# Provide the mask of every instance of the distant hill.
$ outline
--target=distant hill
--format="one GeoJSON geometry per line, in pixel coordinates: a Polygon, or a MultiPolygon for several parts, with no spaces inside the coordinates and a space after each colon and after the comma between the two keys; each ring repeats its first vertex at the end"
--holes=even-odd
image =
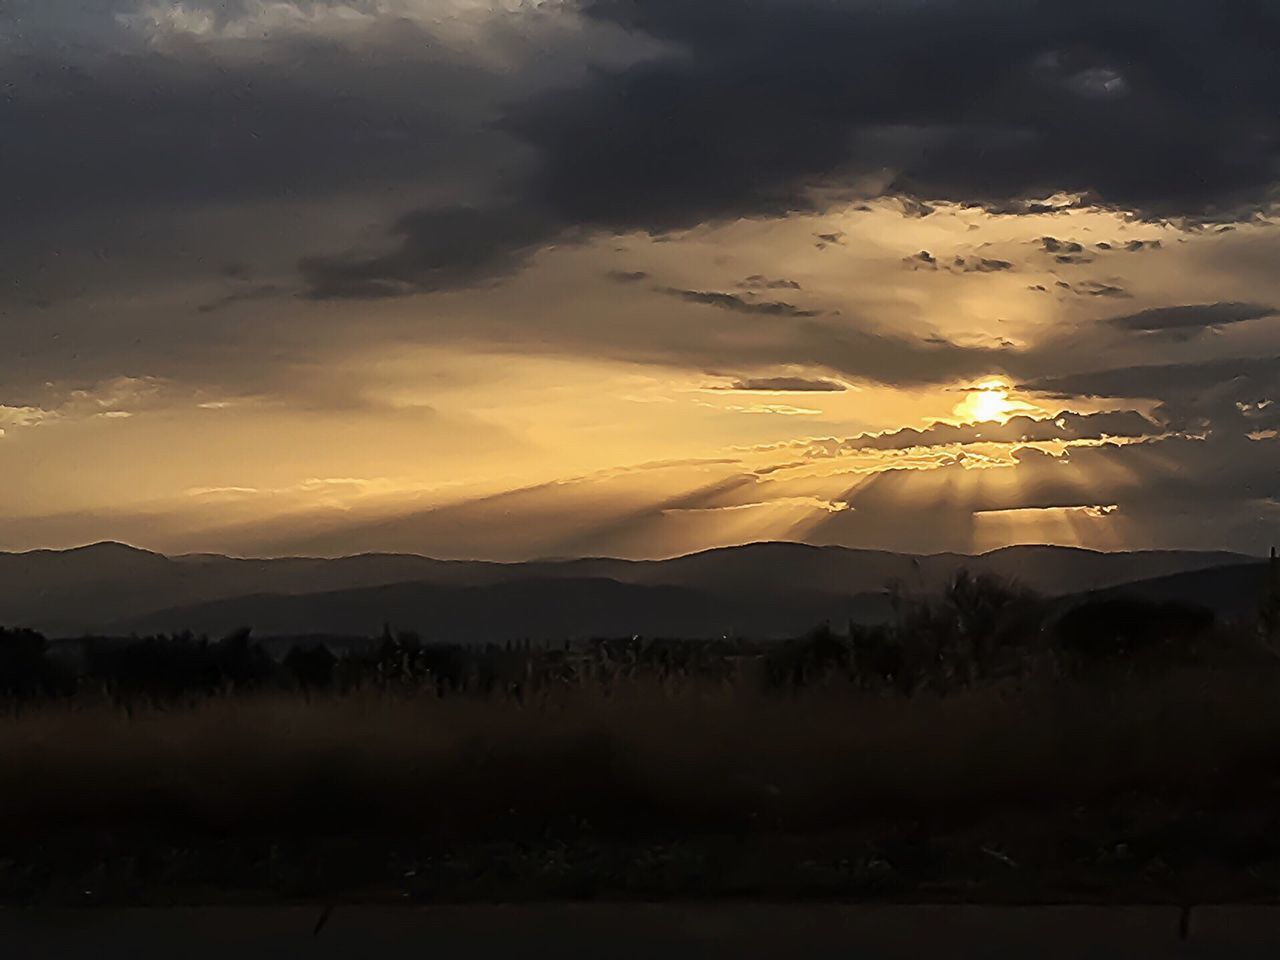
{"type": "Polygon", "coordinates": [[[1129,597],[1158,602],[1176,601],[1201,606],[1212,610],[1222,619],[1253,618],[1257,613],[1267,587],[1268,565],[1264,562],[1254,562],[1180,573],[1132,582],[1071,597],[1072,602],[1129,597]]]}
{"type": "Polygon", "coordinates": [[[878,591],[897,580],[907,591],[935,591],[960,569],[984,571],[1015,580],[1045,595],[1072,593],[1180,572],[1245,562],[1253,558],[1225,552],[1155,551],[1108,553],[1066,547],[1033,545],[1010,547],[980,555],[953,554],[914,555],[831,546],[770,542],[710,550],[663,561],[582,560],[561,562],[558,567],[629,582],[690,585],[719,592],[812,589],[839,593],[878,591]]]}
{"type": "MultiPolygon", "coordinates": [[[[612,620],[620,632],[651,632],[640,624],[664,624],[670,633],[720,632],[727,623],[745,631],[852,616],[863,621],[882,618],[887,610],[885,586],[895,580],[910,592],[932,592],[962,567],[1015,578],[1046,595],[1072,594],[1250,561],[1238,554],[1205,552],[1104,553],[1051,546],[1017,546],[979,556],[952,554],[918,556],[840,547],[773,542],[711,550],[669,560],[636,561],[605,558],[507,563],[441,560],[409,554],[366,554],[337,558],[240,559],[216,555],[165,556],[116,543],[97,544],[72,550],[0,554],[0,624],[29,626],[57,637],[159,623],[214,631],[195,622],[177,625],[180,614],[265,629],[269,617],[273,632],[329,632],[349,614],[359,623],[392,621],[414,629],[428,601],[460,612],[472,604],[522,604],[524,633],[555,632],[569,621],[531,595],[538,592],[579,610],[579,623],[607,622],[591,614],[602,596],[619,605],[612,620]]],[[[482,612],[481,621],[496,623],[502,618],[482,612]]]]}

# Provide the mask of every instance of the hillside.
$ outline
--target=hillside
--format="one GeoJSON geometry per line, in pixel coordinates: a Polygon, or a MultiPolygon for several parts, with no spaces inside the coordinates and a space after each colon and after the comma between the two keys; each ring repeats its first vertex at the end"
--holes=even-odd
{"type": "Polygon", "coordinates": [[[1129,597],[1158,602],[1178,602],[1197,605],[1213,610],[1220,618],[1228,619],[1253,617],[1256,613],[1267,586],[1268,568],[1267,563],[1255,562],[1180,573],[1136,581],[1071,597],[1073,601],[1129,597]]]}
{"type": "MultiPolygon", "coordinates": [[[[959,569],[984,570],[1014,578],[1045,595],[1064,595],[1236,564],[1250,558],[1224,553],[1170,552],[1105,553],[1049,546],[1013,547],[979,556],[944,554],[924,556],[778,542],[717,549],[666,560],[642,561],[601,558],[513,563],[441,560],[410,554],[366,554],[336,558],[241,559],[215,555],[166,556],[111,542],[71,550],[0,554],[0,624],[20,625],[63,636],[126,626],[137,629],[160,623],[205,630],[204,624],[231,622],[267,629],[256,617],[268,618],[277,632],[334,631],[336,622],[418,622],[420,605],[438,603],[458,612],[452,624],[475,618],[461,612],[491,604],[522,603],[523,614],[508,618],[524,632],[553,633],[567,622],[555,612],[558,602],[589,611],[604,597],[623,605],[608,619],[582,613],[578,623],[615,625],[615,632],[651,632],[657,624],[666,632],[702,635],[749,623],[773,630],[795,623],[810,625],[824,619],[877,619],[885,615],[885,587],[893,581],[914,592],[934,591],[959,569]],[[551,601],[534,603],[532,582],[551,601]],[[491,589],[516,582],[527,586],[502,590],[491,589]],[[177,625],[180,614],[201,619],[177,625]],[[406,583],[421,587],[413,599],[406,583]]],[[[498,623],[487,611],[479,610],[481,621],[498,623]]]]}

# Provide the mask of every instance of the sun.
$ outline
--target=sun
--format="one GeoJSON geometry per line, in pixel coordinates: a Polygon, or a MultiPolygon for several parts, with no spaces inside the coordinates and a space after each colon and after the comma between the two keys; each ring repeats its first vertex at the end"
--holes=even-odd
{"type": "Polygon", "coordinates": [[[1010,397],[1010,387],[1006,382],[997,378],[991,378],[981,381],[970,388],[964,400],[957,404],[953,411],[954,415],[963,422],[1007,422],[1013,415],[1038,409],[1032,405],[1010,397]]]}

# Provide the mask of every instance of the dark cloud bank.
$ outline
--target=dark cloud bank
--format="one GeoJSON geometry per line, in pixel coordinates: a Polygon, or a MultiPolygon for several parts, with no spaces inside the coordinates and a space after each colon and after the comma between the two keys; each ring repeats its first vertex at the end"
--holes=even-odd
{"type": "MultiPolygon", "coordinates": [[[[712,222],[820,209],[835,187],[894,193],[923,215],[930,200],[947,200],[1018,213],[1054,209],[1037,199],[1067,192],[1147,218],[1245,217],[1272,201],[1280,156],[1280,4],[1272,0],[1084,0],[1070,4],[1032,0],[761,0],[747,5],[731,0],[582,0],[583,33],[493,27],[477,35],[473,51],[440,43],[410,21],[383,22],[354,41],[274,34],[268,43],[244,40],[240,56],[218,55],[196,41],[157,45],[110,28],[137,4],[101,2],[77,19],[77,43],[30,41],[7,48],[0,62],[0,123],[10,148],[0,152],[0,177],[13,186],[2,204],[16,220],[77,215],[96,206],[228,203],[365,190],[427,180],[466,199],[405,211],[366,252],[327,252],[321,240],[299,262],[306,296],[323,299],[380,298],[476,285],[519,270],[538,249],[605,231],[667,231],[712,222]],[[509,63],[494,67],[478,51],[499,48],[509,63]],[[83,149],[67,149],[70,129],[83,149]]],[[[978,271],[1008,270],[1007,261],[980,258],[957,268],[978,271]]],[[[1048,237],[1044,249],[1075,250],[1080,244],[1048,237]]],[[[751,287],[794,288],[759,276],[751,287]]]]}
{"type": "Polygon", "coordinates": [[[1221,218],[1244,216],[1271,202],[1280,140],[1280,4],[1263,0],[1227,4],[1200,0],[1089,0],[1068,4],[1023,0],[927,0],[897,3],[767,0],[746,5],[728,0],[589,0],[586,16],[666,43],[671,54],[620,69],[596,71],[588,84],[553,90],[507,106],[499,127],[534,151],[536,167],[520,187],[514,206],[473,211],[464,243],[470,258],[440,256],[441,213],[418,214],[399,222],[399,250],[379,257],[314,257],[303,264],[316,296],[374,296],[473,281],[478,272],[511,269],[533,247],[577,231],[668,230],[713,221],[816,209],[815,186],[845,186],[888,170],[890,193],[1029,211],[1035,198],[1066,192],[1150,218],[1221,218]]]}

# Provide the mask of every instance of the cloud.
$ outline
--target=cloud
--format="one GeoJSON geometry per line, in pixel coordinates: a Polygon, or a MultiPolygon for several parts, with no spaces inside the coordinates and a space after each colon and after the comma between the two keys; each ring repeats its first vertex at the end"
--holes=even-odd
{"type": "Polygon", "coordinates": [[[1021,388],[1060,397],[1154,398],[1166,399],[1190,397],[1225,388],[1234,393],[1261,393],[1266,400],[1272,392],[1280,393],[1280,357],[1225,357],[1220,359],[1142,366],[1107,367],[1103,369],[1041,378],[1021,384],[1021,388]]]}
{"type": "Polygon", "coordinates": [[[1074,265],[1087,264],[1093,262],[1092,258],[1085,254],[1083,245],[1077,241],[1061,240],[1052,236],[1044,236],[1038,241],[1043,252],[1053,255],[1054,263],[1061,265],[1074,265]]]}
{"type": "Polygon", "coordinates": [[[813,497],[799,496],[795,497],[782,497],[765,501],[706,506],[665,508],[664,512],[669,513],[719,512],[787,508],[811,511],[815,509],[829,513],[836,513],[848,509],[848,504],[837,501],[830,501],[813,497]]]}
{"type": "Polygon", "coordinates": [[[747,289],[785,289],[798,290],[802,289],[801,284],[796,281],[788,279],[771,279],[760,274],[754,274],[741,280],[737,286],[747,289]]]}
{"type": "Polygon", "coordinates": [[[39,398],[31,397],[9,402],[0,401],[0,428],[28,428],[61,421],[83,420],[92,418],[127,419],[140,410],[152,409],[163,400],[167,392],[183,392],[181,387],[153,378],[120,376],[88,385],[46,383],[39,391],[39,398]]]}
{"type": "MultiPolygon", "coordinates": [[[[147,208],[402,190],[410,196],[379,248],[299,250],[303,277],[316,298],[378,298],[486,283],[523,267],[540,247],[598,233],[660,231],[825,209],[832,196],[896,195],[907,215],[926,215],[942,200],[1020,214],[1060,211],[1091,202],[1149,217],[1234,218],[1267,207],[1273,197],[1280,132],[1280,95],[1272,53],[1280,37],[1280,15],[1272,4],[1224,5],[1204,0],[1139,0],[1120,9],[1096,0],[1064,7],[1010,0],[933,0],[927,6],[815,0],[701,0],[696,11],[680,0],[500,3],[459,0],[321,0],[126,4],[107,0],[91,5],[22,3],[23,33],[9,37],[0,66],[0,122],[15,149],[0,154],[0,179],[13,184],[6,215],[29,221],[82,216],[86,210],[147,208]],[[443,228],[459,230],[463,254],[436,239],[443,228]],[[76,129],[82,149],[65,150],[67,129],[76,129]]],[[[819,247],[843,243],[841,230],[816,234],[819,247]]]]}
{"type": "MultiPolygon", "coordinates": [[[[1061,396],[1115,396],[1149,412],[1159,428],[1215,439],[1275,429],[1280,389],[1275,325],[1262,321],[1279,296],[1265,224],[1245,220],[1273,208],[1280,151],[1280,10],[1273,2],[928,0],[912,2],[597,0],[0,0],[0,117],[6,239],[0,241],[0,375],[7,456],[75,434],[141,435],[180,410],[256,397],[272,409],[334,409],[403,388],[363,389],[405,345],[437,351],[456,369],[471,351],[533,352],[574,363],[668,365],[673,382],[736,381],[736,390],[819,395],[841,382],[909,387],[1004,375],[1061,396]],[[163,397],[115,395],[96,386],[121,373],[164,382],[163,397]],[[537,274],[494,290],[522,270],[537,274]]],[[[890,427],[951,404],[942,391],[867,396],[866,422],[890,427]]],[[[1012,422],[995,432],[1014,443],[1103,432],[1105,423],[1012,422]]],[[[465,395],[448,374],[403,389],[446,412],[465,395]]],[[[807,437],[813,424],[728,415],[734,429],[807,437]]],[[[942,442],[943,427],[873,443],[942,442]]],[[[1186,455],[1249,454],[1263,448],[1208,445],[1186,455]]],[[[986,428],[951,428],[959,446],[988,439],[986,428]]],[[[508,371],[484,363],[503,403],[508,371]]]]}
{"type": "Polygon", "coordinates": [[[848,386],[837,381],[819,378],[812,379],[792,376],[780,376],[743,379],[735,381],[726,389],[738,391],[773,392],[844,392],[848,386]]]}
{"type": "MultiPolygon", "coordinates": [[[[1073,446],[1059,456],[1024,447],[1012,465],[974,467],[970,457],[954,457],[945,465],[926,470],[906,466],[868,474],[831,476],[821,487],[777,473],[690,477],[661,494],[620,489],[627,477],[612,475],[560,482],[395,516],[375,523],[354,516],[329,529],[275,530],[271,552],[333,552],[353,549],[412,549],[424,542],[435,544],[438,554],[515,559],[541,555],[665,556],[723,541],[725,527],[698,527],[695,518],[763,511],[762,505],[813,511],[804,525],[735,527],[730,540],[779,538],[921,551],[975,548],[982,514],[1016,510],[1079,509],[1101,514],[1098,540],[1088,541],[1089,530],[1078,531],[1086,541],[1101,547],[1121,536],[1130,545],[1261,548],[1258,517],[1277,517],[1274,498],[1280,498],[1280,441],[1162,437],[1132,443],[1073,446]]],[[[270,535],[258,524],[253,536],[270,535]]]]}
{"type": "Polygon", "coordinates": [[[393,228],[400,244],[391,252],[366,256],[355,254],[309,257],[300,262],[301,271],[309,286],[306,296],[315,299],[377,299],[415,293],[470,287],[509,275],[519,269],[540,249],[553,229],[549,222],[520,208],[453,208],[413,212],[401,218],[393,228]]]}
{"type": "MultiPolygon", "coordinates": [[[[1269,527],[1265,521],[1280,519],[1280,441],[1223,436],[1204,439],[1178,436],[1148,439],[1134,443],[1073,446],[1057,456],[1032,448],[1021,449],[1013,466],[972,468],[963,457],[935,469],[897,468],[854,479],[847,489],[830,496],[850,505],[850,510],[824,519],[809,535],[812,542],[845,542],[892,547],[901,542],[902,509],[910,509],[916,536],[928,539],[932,549],[968,549],[980,538],[979,515],[1018,510],[1094,509],[1105,505],[1105,527],[1095,529],[1097,546],[1117,542],[1175,548],[1191,545],[1264,550],[1269,527]]],[[[1024,530],[1043,537],[1052,530],[1029,525],[1024,530]]],[[[1077,531],[1087,539],[1091,530],[1077,531]]]]}
{"type": "Polygon", "coordinates": [[[441,51],[419,27],[409,24],[398,36],[385,35],[374,44],[384,55],[377,67],[357,48],[283,36],[244,50],[252,55],[220,59],[198,46],[81,52],[71,49],[43,49],[0,60],[0,82],[11,94],[0,100],[0,120],[24,148],[0,155],[0,175],[24,186],[10,198],[10,214],[25,217],[77,217],[92,209],[149,208],[171,204],[206,206],[213,203],[323,195],[368,184],[406,184],[432,175],[462,191],[477,181],[474,172],[492,168],[484,153],[500,140],[474,121],[507,84],[465,56],[441,51]],[[69,152],[58,145],[59,130],[79,130],[89,149],[69,152]],[[453,101],[424,99],[409,92],[432,88],[458,90],[453,101]]]}
{"type": "Polygon", "coordinates": [[[1041,247],[1045,252],[1057,254],[1061,253],[1070,254],[1077,254],[1083,252],[1083,246],[1079,242],[1071,241],[1063,241],[1051,236],[1045,236],[1040,239],[1041,247]]]}
{"type": "Polygon", "coordinates": [[[731,406],[726,409],[747,414],[789,416],[820,416],[823,412],[818,409],[797,407],[792,405],[776,404],[756,404],[749,406],[731,406]]]}
{"type": "Polygon", "coordinates": [[[234,291],[201,304],[196,308],[199,313],[212,313],[240,303],[272,299],[287,295],[288,291],[284,288],[274,284],[258,284],[234,291]]]}
{"type": "Polygon", "coordinates": [[[1009,261],[987,258],[975,258],[967,259],[957,256],[954,262],[955,267],[966,273],[972,272],[985,273],[1001,272],[1012,270],[1014,265],[1009,261]]]}
{"type": "Polygon", "coordinates": [[[468,0],[168,0],[138,3],[134,12],[116,14],[117,21],[139,32],[155,46],[196,41],[216,44],[258,39],[265,36],[305,37],[340,41],[391,21],[405,26],[436,26],[438,39],[445,41],[475,40],[497,14],[517,12],[521,4],[468,0]]]}
{"type": "Polygon", "coordinates": [[[1255,303],[1219,302],[1154,308],[1113,318],[1107,322],[1120,329],[1148,333],[1174,333],[1193,334],[1205,330],[1275,315],[1279,311],[1274,307],[1255,303]]]}
{"type": "MultiPolygon", "coordinates": [[[[502,127],[534,148],[543,160],[529,189],[566,221],[598,230],[664,230],[741,217],[768,217],[822,209],[814,186],[855,182],[887,169],[895,172],[887,187],[923,213],[935,199],[1013,209],[1053,194],[1082,194],[1143,216],[1234,216],[1238,208],[1265,206],[1275,180],[1277,109],[1270,43],[1280,37],[1280,18],[1270,12],[1236,17],[1207,2],[1143,3],[1123,13],[1096,2],[1057,11],[1043,4],[934,2],[924,17],[917,6],[765,1],[746,8],[726,0],[706,0],[695,13],[679,0],[596,0],[585,7],[587,15],[670,45],[678,53],[599,75],[589,87],[543,93],[509,110],[502,127]],[[1235,130],[1271,131],[1242,144],[1235,130]],[[1192,67],[1172,50],[1198,50],[1192,67]]],[[[820,248],[841,242],[834,232],[817,236],[820,248]]]]}
{"type": "Polygon", "coordinates": [[[1061,192],[1094,194],[1102,201],[1146,214],[1203,214],[1250,198],[1261,203],[1274,180],[1274,148],[1264,140],[1242,145],[1229,134],[1236,123],[1274,130],[1276,98],[1269,86],[1238,93],[1233,83],[1251,77],[1262,85],[1271,79],[1269,45],[1280,33],[1280,18],[1269,8],[1237,17],[1208,2],[1141,3],[1122,12],[1094,2],[1063,9],[1009,2],[933,2],[929,6],[852,4],[767,0],[745,9],[727,0],[707,0],[695,12],[676,0],[595,0],[588,14],[672,44],[681,54],[605,76],[589,91],[550,92],[512,120],[512,126],[553,160],[546,167],[546,194],[595,223],[676,223],[738,215],[765,215],[812,206],[806,187],[854,169],[895,169],[901,194],[925,200],[1010,202],[1061,192]],[[1172,52],[1191,48],[1201,54],[1191,66],[1172,52]],[[645,150],[659,135],[677,150],[645,150]],[[1092,96],[1104,76],[1110,96],[1092,96]],[[583,137],[603,125],[609,136],[583,137]]]}
{"type": "MultiPolygon", "coordinates": [[[[1013,262],[995,258],[975,257],[967,258],[962,255],[955,255],[946,268],[952,272],[963,273],[994,273],[1008,271],[1015,269],[1013,262]]],[[[937,270],[939,263],[938,258],[927,250],[922,250],[903,259],[904,265],[917,269],[937,270]]]]}
{"type": "Polygon", "coordinates": [[[784,301],[758,301],[731,293],[670,288],[663,288],[661,292],[691,303],[703,304],[738,313],[808,318],[820,316],[822,311],[801,308],[784,301]]]}
{"type": "Polygon", "coordinates": [[[1131,297],[1130,293],[1122,287],[1116,284],[1097,281],[1086,281],[1073,285],[1066,285],[1078,294],[1086,296],[1114,299],[1126,299],[1131,297]]]}
{"type": "Polygon", "coordinates": [[[650,274],[644,271],[628,271],[614,270],[609,272],[605,275],[615,283],[628,284],[640,282],[649,278],[650,274]]]}
{"type": "Polygon", "coordinates": [[[48,410],[37,406],[0,404],[0,437],[6,436],[6,431],[12,431],[16,428],[23,428],[35,425],[57,416],[56,411],[48,410]]]}
{"type": "Polygon", "coordinates": [[[1100,440],[1110,437],[1132,438],[1161,435],[1165,429],[1136,411],[1123,411],[1082,414],[1064,411],[1052,417],[1016,416],[1004,423],[992,422],[958,425],[938,423],[923,429],[908,428],[877,434],[866,434],[841,441],[834,447],[824,446],[819,448],[825,455],[858,450],[902,450],[918,447],[961,445],[980,443],[1022,443],[1056,441],[1100,440]]]}

